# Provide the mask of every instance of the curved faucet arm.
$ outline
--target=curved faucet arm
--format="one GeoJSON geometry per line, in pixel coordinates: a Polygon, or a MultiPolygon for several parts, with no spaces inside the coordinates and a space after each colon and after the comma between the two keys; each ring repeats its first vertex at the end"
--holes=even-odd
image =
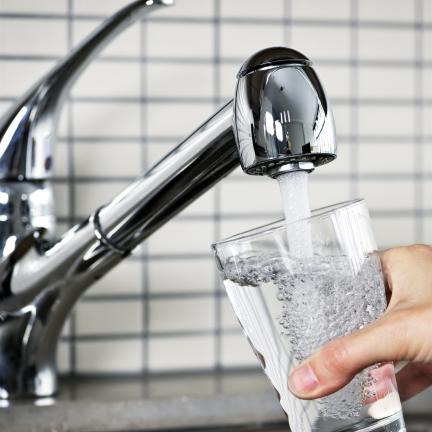
{"type": "Polygon", "coordinates": [[[133,183],[106,206],[97,210],[86,220],[69,230],[59,242],[46,249],[40,246],[41,231],[31,232],[18,243],[13,253],[0,263],[0,399],[22,396],[50,396],[57,392],[56,363],[56,349],[63,324],[77,300],[88,287],[121,261],[138,244],[240,164],[232,129],[233,102],[230,101],[144,175],[133,183]]]}
{"type": "Polygon", "coordinates": [[[101,24],[97,30],[86,39],[30,89],[0,121],[0,180],[16,181],[27,180],[42,180],[50,177],[52,173],[53,147],[60,108],[67,92],[80,74],[98,53],[114,38],[121,32],[142,17],[149,11],[164,6],[173,4],[173,0],[139,0],[125,7],[101,24]]]}

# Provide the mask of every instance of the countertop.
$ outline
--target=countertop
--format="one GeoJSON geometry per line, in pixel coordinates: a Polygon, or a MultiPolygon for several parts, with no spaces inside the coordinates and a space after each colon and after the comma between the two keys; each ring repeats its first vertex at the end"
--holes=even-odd
{"type": "MultiPolygon", "coordinates": [[[[184,431],[194,429],[202,431],[214,428],[225,431],[229,431],[238,426],[246,426],[264,431],[277,430],[287,430],[286,418],[279,405],[275,393],[261,371],[244,372],[199,373],[176,375],[153,376],[148,378],[126,377],[61,379],[61,395],[56,398],[41,399],[37,401],[16,401],[9,404],[3,400],[0,412],[0,430],[10,432],[105,432],[166,430],[175,429],[184,431]]],[[[404,406],[404,411],[409,432],[432,432],[432,401],[431,392],[427,392],[404,406]]]]}

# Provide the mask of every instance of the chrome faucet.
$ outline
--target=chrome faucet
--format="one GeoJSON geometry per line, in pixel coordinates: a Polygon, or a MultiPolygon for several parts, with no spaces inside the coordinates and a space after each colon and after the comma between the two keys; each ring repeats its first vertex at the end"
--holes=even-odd
{"type": "Polygon", "coordinates": [[[54,234],[53,194],[49,180],[52,174],[53,152],[59,110],[69,89],[81,72],[110,40],[149,11],[171,4],[172,0],[140,0],[130,4],[108,19],[89,37],[29,90],[0,121],[0,398],[51,396],[57,392],[56,349],[63,324],[76,301],[89,286],[121,261],[140,243],[172,217],[240,164],[247,174],[276,176],[296,169],[309,171],[334,159],[336,154],[334,121],[329,104],[319,80],[308,58],[295,50],[279,47],[265,49],[248,58],[239,71],[235,99],[225,105],[159,162],[106,205],[100,208],[57,240],[54,234]]]}

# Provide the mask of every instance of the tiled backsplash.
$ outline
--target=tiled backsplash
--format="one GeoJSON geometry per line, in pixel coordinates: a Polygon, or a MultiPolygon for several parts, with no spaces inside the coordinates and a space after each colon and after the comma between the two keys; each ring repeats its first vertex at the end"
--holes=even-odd
{"type": "MultiPolygon", "coordinates": [[[[177,0],[177,5],[155,13],[119,36],[79,78],[62,113],[56,156],[55,190],[60,233],[114,195],[161,157],[225,101],[234,95],[235,75],[243,60],[255,51],[271,45],[288,45],[312,58],[334,107],[339,143],[339,159],[311,175],[311,197],[313,208],[357,197],[367,198],[380,247],[420,242],[432,242],[432,0],[177,0]]],[[[209,247],[214,240],[280,218],[281,208],[277,185],[270,179],[247,176],[237,170],[151,237],[126,261],[89,290],[66,325],[59,352],[60,370],[82,373],[124,373],[257,365],[240,331],[218,282],[209,247]]],[[[0,113],[109,14],[127,3],[123,0],[0,0],[0,113]]]]}

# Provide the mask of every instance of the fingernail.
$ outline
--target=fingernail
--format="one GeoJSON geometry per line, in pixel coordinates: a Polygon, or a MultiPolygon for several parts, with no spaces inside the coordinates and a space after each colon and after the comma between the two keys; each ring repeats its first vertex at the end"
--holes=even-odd
{"type": "Polygon", "coordinates": [[[319,386],[319,382],[312,368],[307,364],[306,364],[294,370],[289,377],[288,384],[290,388],[294,393],[299,394],[303,394],[308,393],[315,389],[319,386]]]}

